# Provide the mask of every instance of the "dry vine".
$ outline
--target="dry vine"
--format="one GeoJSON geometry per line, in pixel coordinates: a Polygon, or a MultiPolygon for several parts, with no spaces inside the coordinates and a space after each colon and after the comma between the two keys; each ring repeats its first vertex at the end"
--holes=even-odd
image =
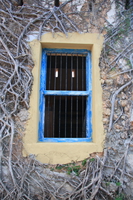
{"type": "MultiPolygon", "coordinates": [[[[116,195],[122,193],[126,194],[125,187],[127,183],[124,179],[133,180],[133,174],[126,171],[126,161],[132,138],[131,134],[129,134],[128,142],[125,145],[125,152],[118,162],[115,162],[110,155],[110,151],[105,149],[103,158],[96,157],[94,160],[88,160],[85,169],[80,172],[79,176],[72,175],[65,175],[62,173],[51,172],[44,164],[40,164],[34,157],[22,158],[21,153],[18,157],[17,151],[22,142],[21,134],[18,130],[15,123],[15,118],[18,112],[23,108],[29,109],[29,98],[33,80],[32,73],[33,63],[29,47],[27,43],[26,36],[34,32],[38,32],[38,40],[44,32],[62,32],[67,35],[68,31],[74,31],[81,32],[85,29],[91,32],[96,26],[100,34],[104,27],[100,27],[96,19],[100,15],[100,19],[104,18],[98,9],[103,6],[107,1],[102,0],[97,3],[94,1],[89,1],[89,10],[81,11],[75,11],[75,7],[73,5],[71,12],[65,12],[65,6],[73,2],[70,0],[62,4],[58,8],[56,7],[49,8],[42,6],[40,1],[32,6],[25,5],[18,7],[8,0],[0,0],[0,29],[1,33],[0,42],[0,114],[0,198],[3,200],[28,199],[26,200],[34,199],[38,200],[47,199],[84,199],[97,200],[114,199],[116,195]],[[116,184],[114,190],[108,184],[116,184]],[[108,177],[106,173],[110,169],[110,173],[108,177]],[[96,9],[92,9],[96,5],[97,5],[96,9]],[[89,18],[89,23],[85,20],[89,18]],[[68,190],[68,185],[72,190],[68,190]],[[89,25],[88,27],[87,24],[91,25],[91,29],[89,25]]],[[[108,71],[119,65],[119,60],[123,58],[130,60],[131,67],[133,67],[133,43],[129,40],[120,53],[116,46],[116,38],[120,35],[119,30],[120,27],[127,18],[130,19],[129,29],[127,34],[131,34],[133,29],[133,18],[130,11],[123,11],[123,6],[121,6],[119,23],[109,29],[112,31],[105,36],[105,46],[102,54],[101,63],[104,62],[108,71]],[[108,51],[110,51],[110,55],[106,55],[108,51]],[[110,59],[112,54],[113,60],[110,59]]],[[[109,133],[113,127],[114,106],[117,95],[126,87],[132,84],[132,78],[130,80],[114,92],[112,99],[112,106],[110,118],[109,133]]],[[[115,75],[116,76],[122,73],[128,73],[132,75],[132,69],[127,70],[125,71],[118,69],[115,75]]]]}

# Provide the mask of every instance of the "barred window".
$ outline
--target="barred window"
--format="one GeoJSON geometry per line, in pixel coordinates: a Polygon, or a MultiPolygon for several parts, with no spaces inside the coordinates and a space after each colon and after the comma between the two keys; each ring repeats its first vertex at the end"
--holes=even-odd
{"type": "Polygon", "coordinates": [[[39,141],[44,141],[57,142],[55,141],[64,142],[91,141],[91,135],[92,131],[91,124],[91,64],[90,51],[86,50],[57,49],[43,49],[42,57],[42,61],[40,83],[40,111],[39,134],[39,141]]]}

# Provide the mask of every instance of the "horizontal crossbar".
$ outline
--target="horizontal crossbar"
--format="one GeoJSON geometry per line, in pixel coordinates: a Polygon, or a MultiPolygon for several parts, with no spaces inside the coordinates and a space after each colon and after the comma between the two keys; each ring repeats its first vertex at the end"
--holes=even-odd
{"type": "Polygon", "coordinates": [[[89,91],[62,91],[51,90],[47,91],[43,91],[45,92],[42,94],[46,95],[50,95],[63,96],[89,96],[89,91]]]}

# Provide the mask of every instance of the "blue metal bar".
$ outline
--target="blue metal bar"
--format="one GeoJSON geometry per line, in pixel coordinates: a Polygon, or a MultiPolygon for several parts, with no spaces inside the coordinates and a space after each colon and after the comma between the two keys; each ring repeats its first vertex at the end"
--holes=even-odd
{"type": "Polygon", "coordinates": [[[89,91],[90,87],[90,82],[89,84],[90,78],[90,72],[91,74],[90,67],[90,58],[89,53],[86,57],[86,91],[89,91]]]}
{"type": "Polygon", "coordinates": [[[59,91],[51,90],[49,91],[44,91],[44,93],[42,94],[46,95],[50,95],[61,96],[59,95],[64,96],[88,96],[89,95],[89,91],[59,91]]]}
{"type": "Polygon", "coordinates": [[[40,91],[42,91],[46,90],[46,79],[47,65],[47,56],[45,51],[43,49],[42,56],[42,62],[41,67],[40,82],[40,91]]]}
{"type": "Polygon", "coordinates": [[[90,138],[43,138],[38,141],[43,142],[51,142],[55,143],[68,142],[68,143],[75,142],[90,142],[93,140],[90,138]]]}
{"type": "Polygon", "coordinates": [[[92,94],[91,94],[87,97],[86,106],[86,138],[92,138],[92,94]]]}
{"type": "Polygon", "coordinates": [[[44,48],[43,50],[47,52],[48,53],[52,53],[56,54],[54,53],[58,54],[56,53],[64,54],[62,53],[73,54],[78,54],[76,53],[80,54],[84,55],[82,54],[87,55],[89,52],[90,54],[90,51],[85,49],[50,49],[44,48]]]}
{"type": "MultiPolygon", "coordinates": [[[[88,74],[88,81],[89,91],[92,92],[92,67],[91,58],[91,54],[88,54],[87,58],[88,60],[88,65],[85,67],[89,68],[86,70],[89,71],[88,74]]],[[[87,74],[86,73],[86,75],[87,75],[87,74]]]]}
{"type": "Polygon", "coordinates": [[[89,93],[90,94],[87,98],[86,103],[86,137],[89,138],[91,137],[92,131],[92,120],[91,122],[92,116],[92,86],[91,73],[92,75],[91,67],[91,63],[90,54],[88,54],[86,58],[86,89],[89,93]]]}
{"type": "Polygon", "coordinates": [[[40,94],[40,99],[39,110],[41,114],[40,113],[39,126],[39,133],[38,137],[39,135],[38,140],[41,141],[44,137],[44,129],[45,115],[45,98],[43,98],[43,94],[41,92],[40,94]]]}
{"type": "Polygon", "coordinates": [[[43,50],[42,59],[41,71],[40,78],[40,97],[39,110],[40,114],[39,123],[39,136],[38,140],[41,141],[42,139],[43,137],[44,139],[44,131],[45,115],[45,99],[42,91],[45,89],[46,89],[46,71],[47,65],[46,67],[47,61],[47,57],[45,52],[43,50]]]}

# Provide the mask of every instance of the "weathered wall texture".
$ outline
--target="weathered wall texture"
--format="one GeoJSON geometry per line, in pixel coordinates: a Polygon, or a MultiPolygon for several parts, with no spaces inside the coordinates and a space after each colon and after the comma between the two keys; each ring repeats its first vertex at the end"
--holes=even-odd
{"type": "Polygon", "coordinates": [[[85,199],[113,199],[126,199],[128,200],[133,198],[133,165],[132,161],[133,157],[133,143],[132,139],[133,119],[133,107],[132,102],[133,98],[132,83],[133,53],[133,44],[132,40],[133,30],[133,23],[132,6],[125,10],[124,1],[86,0],[82,1],[78,0],[71,1],[62,8],[62,12],[72,20],[70,24],[66,19],[62,21],[64,29],[61,27],[59,19],[56,21],[53,14],[60,15],[53,6],[53,1],[37,1],[25,0],[22,7],[18,6],[15,1],[1,0],[0,3],[1,10],[0,11],[1,34],[0,43],[1,52],[0,56],[1,64],[0,68],[1,88],[0,133],[0,160],[1,164],[0,171],[0,199],[85,199]],[[67,32],[84,32],[104,34],[105,41],[99,64],[101,77],[101,84],[103,91],[103,120],[104,130],[106,138],[103,142],[104,150],[104,155],[101,157],[96,154],[91,155],[92,157],[79,164],[74,163],[67,165],[63,165],[51,166],[49,170],[47,165],[39,163],[33,154],[26,158],[22,158],[22,139],[25,129],[28,118],[29,120],[28,109],[32,80],[31,72],[34,65],[32,61],[30,50],[26,40],[27,36],[36,33],[40,33],[38,39],[43,32],[53,32],[59,32],[59,30],[67,35],[67,32]],[[61,169],[64,173],[58,173],[61,169]],[[52,172],[56,169],[58,172],[52,172]],[[55,28],[56,23],[59,25],[55,28]],[[66,175],[66,172],[71,175],[66,175]]]}

